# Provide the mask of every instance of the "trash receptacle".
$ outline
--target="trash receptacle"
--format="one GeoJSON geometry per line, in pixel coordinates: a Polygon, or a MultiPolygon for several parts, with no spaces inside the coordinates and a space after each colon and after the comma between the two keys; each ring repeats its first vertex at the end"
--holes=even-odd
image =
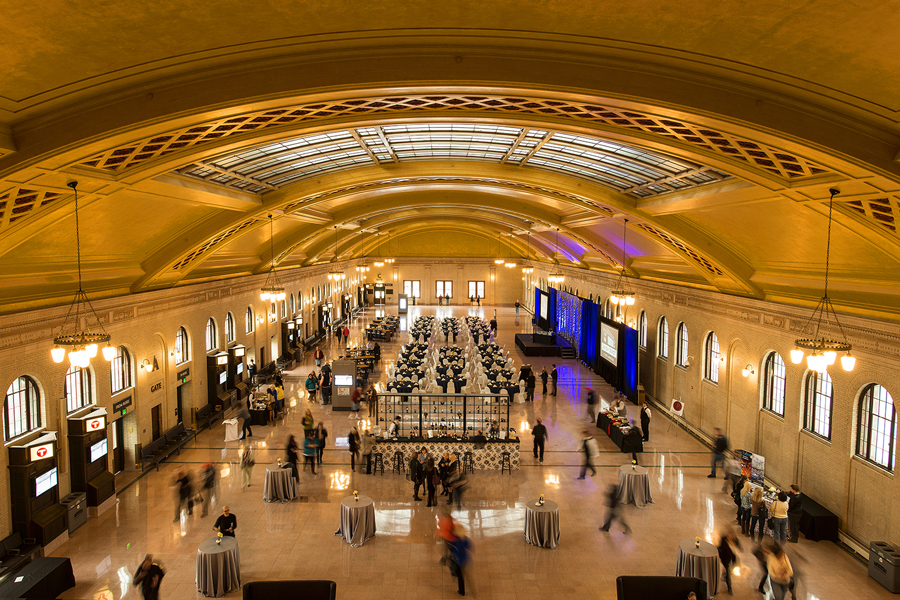
{"type": "Polygon", "coordinates": [[[892,593],[900,593],[900,553],[886,542],[873,541],[870,545],[870,552],[868,564],[868,575],[880,583],[892,593]]]}
{"type": "Polygon", "coordinates": [[[87,521],[87,510],[86,493],[80,492],[70,494],[63,498],[60,502],[66,509],[68,530],[70,534],[87,521]]]}

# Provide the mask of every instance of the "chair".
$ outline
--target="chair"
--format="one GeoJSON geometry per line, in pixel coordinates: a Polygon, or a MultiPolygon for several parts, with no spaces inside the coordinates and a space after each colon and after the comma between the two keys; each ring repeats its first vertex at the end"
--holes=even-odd
{"type": "Polygon", "coordinates": [[[319,580],[285,580],[283,581],[257,581],[244,583],[242,590],[242,600],[270,600],[274,598],[281,598],[287,600],[301,597],[305,600],[336,600],[336,585],[335,581],[319,580]]]}
{"type": "Polygon", "coordinates": [[[706,580],[690,577],[658,576],[619,576],[616,581],[617,587],[617,600],[643,600],[649,598],[656,600],[682,600],[687,597],[690,592],[694,592],[698,599],[707,598],[708,586],[706,580]]]}
{"type": "Polygon", "coordinates": [[[511,473],[511,453],[507,451],[501,452],[501,473],[502,475],[506,469],[511,473]]]}
{"type": "Polygon", "coordinates": [[[520,380],[519,385],[519,392],[514,395],[514,401],[517,403],[525,403],[525,382],[520,380]]]}
{"type": "Polygon", "coordinates": [[[454,381],[450,380],[447,385],[447,393],[449,394],[453,394],[457,393],[454,381]]]}
{"type": "Polygon", "coordinates": [[[377,453],[373,452],[372,455],[374,464],[373,469],[373,473],[377,472],[380,469],[382,475],[384,475],[383,454],[379,452],[377,453]]]}
{"type": "Polygon", "coordinates": [[[405,459],[403,454],[400,450],[394,453],[393,466],[392,472],[405,473],[406,471],[405,459]]]}
{"type": "Polygon", "coordinates": [[[473,453],[468,451],[464,453],[463,464],[463,473],[474,473],[474,468],[473,453]]]}

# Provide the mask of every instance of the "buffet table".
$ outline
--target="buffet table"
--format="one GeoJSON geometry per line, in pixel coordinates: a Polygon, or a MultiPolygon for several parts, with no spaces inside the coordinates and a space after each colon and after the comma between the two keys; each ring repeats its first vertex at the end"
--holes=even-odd
{"type": "Polygon", "coordinates": [[[627,440],[625,434],[620,427],[614,424],[610,418],[609,414],[601,412],[598,417],[597,422],[597,427],[605,431],[614,444],[623,452],[629,453],[633,451],[638,453],[643,452],[643,446],[641,438],[636,436],[632,444],[628,443],[632,440],[627,440]],[[637,447],[630,447],[633,445],[637,447]]]}
{"type": "Polygon", "coordinates": [[[483,448],[476,447],[481,445],[469,440],[460,440],[449,438],[438,438],[419,439],[400,438],[396,440],[377,439],[373,452],[382,454],[385,470],[393,470],[394,453],[402,452],[406,462],[424,446],[430,455],[434,457],[436,462],[446,453],[456,454],[461,465],[466,452],[471,452],[473,456],[473,465],[476,470],[501,470],[502,452],[510,451],[510,465],[513,470],[517,470],[519,466],[519,440],[489,440],[483,444],[483,448]]]}

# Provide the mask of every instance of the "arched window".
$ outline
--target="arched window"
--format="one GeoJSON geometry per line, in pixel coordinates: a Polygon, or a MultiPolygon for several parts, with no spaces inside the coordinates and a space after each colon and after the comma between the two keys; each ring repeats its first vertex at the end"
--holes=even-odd
{"type": "Polygon", "coordinates": [[[175,347],[175,356],[176,364],[181,364],[190,360],[190,356],[189,341],[187,333],[185,329],[182,327],[178,329],[176,334],[175,347]]]}
{"type": "Polygon", "coordinates": [[[23,376],[16,379],[7,390],[4,414],[5,440],[10,440],[34,430],[41,426],[40,406],[41,400],[37,385],[31,377],[23,376]]]}
{"type": "Polygon", "coordinates": [[[275,323],[277,320],[277,309],[276,304],[274,301],[270,303],[270,309],[269,313],[270,319],[270,323],[275,323]]]}
{"type": "Polygon", "coordinates": [[[110,364],[110,371],[111,393],[114,395],[132,387],[132,375],[130,354],[124,347],[120,346],[117,350],[117,354],[110,364]]]}
{"type": "Polygon", "coordinates": [[[638,324],[639,344],[641,348],[647,348],[647,317],[645,311],[641,311],[639,315],[638,324]]]}
{"type": "Polygon", "coordinates": [[[611,304],[609,299],[607,299],[604,304],[604,316],[609,319],[613,319],[613,314],[611,304]]]}
{"type": "Polygon", "coordinates": [[[303,307],[302,292],[298,292],[297,297],[297,306],[298,310],[302,310],[303,307]]]}
{"type": "Polygon", "coordinates": [[[786,382],[785,375],[785,364],[781,356],[776,352],[771,352],[766,358],[764,367],[763,386],[763,408],[784,417],[784,412],[786,382]]]}
{"type": "Polygon", "coordinates": [[[248,306],[246,311],[245,320],[245,330],[248,334],[253,332],[255,323],[254,320],[254,313],[252,307],[248,306]]]}
{"type": "Polygon", "coordinates": [[[208,321],[206,328],[206,351],[211,352],[216,350],[218,345],[217,342],[217,334],[215,321],[211,318],[208,321]]]}
{"type": "Polygon", "coordinates": [[[833,394],[832,381],[827,372],[820,374],[814,371],[809,371],[806,380],[804,422],[804,429],[822,437],[830,440],[833,394]]]}
{"type": "Polygon", "coordinates": [[[287,304],[285,300],[282,300],[280,304],[280,315],[282,319],[286,318],[287,314],[287,304]]]}
{"type": "Polygon", "coordinates": [[[290,311],[291,315],[295,314],[296,310],[295,299],[293,292],[290,295],[290,311]]]}
{"type": "Polygon", "coordinates": [[[897,417],[892,398],[885,388],[877,384],[870,384],[863,391],[860,398],[859,407],[856,454],[861,458],[876,464],[892,472],[895,456],[895,444],[897,429],[897,417]]]}
{"type": "Polygon", "coordinates": [[[235,341],[235,335],[234,318],[231,312],[226,314],[225,324],[226,340],[227,343],[231,343],[235,341]]]}
{"type": "Polygon", "coordinates": [[[718,383],[720,355],[719,350],[719,343],[716,334],[710,331],[705,340],[704,356],[705,360],[704,369],[704,376],[709,382],[718,383]]]}
{"type": "Polygon", "coordinates": [[[71,413],[84,407],[92,404],[91,381],[90,369],[72,366],[66,373],[64,385],[64,391],[67,402],[67,413],[71,413]]]}
{"type": "Polygon", "coordinates": [[[668,358],[669,332],[667,321],[665,317],[661,317],[659,322],[658,333],[658,356],[665,359],[668,358]]]}
{"type": "Polygon", "coordinates": [[[687,367],[688,351],[688,334],[684,323],[680,322],[676,331],[676,365],[683,367],[687,367]]]}

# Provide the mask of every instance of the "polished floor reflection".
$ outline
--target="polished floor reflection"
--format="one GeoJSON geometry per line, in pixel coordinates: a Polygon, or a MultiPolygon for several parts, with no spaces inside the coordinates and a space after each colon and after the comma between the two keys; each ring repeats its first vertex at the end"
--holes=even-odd
{"type": "MultiPolygon", "coordinates": [[[[181,454],[164,462],[159,473],[119,475],[118,506],[77,530],[53,555],[71,557],[78,585],[61,597],[66,599],[139,598],[129,581],[145,552],[154,553],[167,570],[160,596],[165,599],[199,598],[194,581],[198,543],[212,536],[213,521],[225,503],[237,517],[243,582],[264,579],[329,579],[337,582],[338,598],[415,600],[457,597],[455,581],[438,562],[442,550],[433,537],[438,514],[449,507],[428,508],[412,499],[412,487],[401,474],[369,475],[351,472],[348,451],[333,448],[334,437],[346,435],[353,422],[343,413],[298,399],[297,391],[314,363],[310,359],[290,373],[285,390],[296,406],[275,427],[253,427],[257,459],[250,488],[241,486],[237,442],[225,443],[222,425],[200,434],[181,454]],[[299,419],[308,406],[330,431],[329,443],[319,475],[301,474],[301,499],[288,504],[266,503],[261,499],[265,465],[283,456],[288,435],[303,432],[299,419]],[[220,476],[210,516],[202,519],[198,510],[173,524],[172,472],[181,465],[195,471],[207,461],[215,462],[220,476]],[[356,490],[376,501],[377,536],[360,548],[352,548],[333,535],[339,524],[339,501],[356,490]]],[[[615,578],[620,575],[674,575],[678,541],[697,536],[713,539],[717,528],[734,522],[734,503],[721,489],[722,480],[707,479],[709,454],[704,446],[656,412],[641,463],[650,468],[654,503],[642,511],[628,505],[623,514],[634,532],[626,537],[615,524],[608,535],[597,530],[603,519],[602,493],[606,484],[615,482],[618,468],[629,461],[603,433],[593,428],[601,449],[596,477],[578,481],[580,465],[577,443],[586,422],[584,387],[591,384],[607,400],[613,390],[576,360],[527,359],[536,369],[557,361],[560,374],[558,397],[543,397],[539,384],[534,404],[514,404],[512,422],[522,435],[522,467],[511,475],[487,470],[472,475],[462,511],[452,510],[472,539],[472,562],[467,574],[467,596],[495,600],[615,598],[615,578]],[[524,543],[524,504],[543,494],[560,505],[561,543],[551,551],[524,543]],[[543,465],[531,458],[530,424],[540,415],[550,433],[543,465]]],[[[806,541],[788,547],[800,580],[796,597],[803,599],[888,598],[893,596],[866,574],[866,567],[830,542],[806,541]]],[[[762,598],[756,591],[760,571],[745,542],[734,587],[735,598],[762,598]]],[[[515,351],[514,333],[531,331],[527,314],[517,321],[512,308],[499,308],[499,338],[520,365],[524,358],[515,351]]],[[[403,327],[418,314],[492,316],[492,307],[412,307],[403,327]]],[[[398,351],[400,343],[384,344],[380,375],[398,351]]],[[[354,341],[376,312],[371,309],[352,324],[354,341]]],[[[324,346],[328,359],[334,358],[334,339],[324,346]]]]}

